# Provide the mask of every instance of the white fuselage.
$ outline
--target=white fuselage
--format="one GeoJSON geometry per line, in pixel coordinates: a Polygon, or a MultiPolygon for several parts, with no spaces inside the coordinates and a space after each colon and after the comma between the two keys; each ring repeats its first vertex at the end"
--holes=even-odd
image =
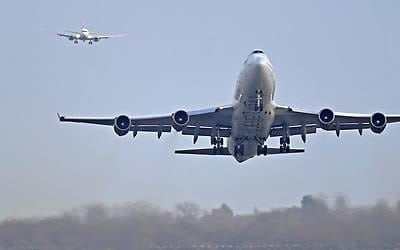
{"type": "Polygon", "coordinates": [[[244,64],[244,67],[238,78],[234,99],[234,111],[232,119],[232,126],[231,135],[228,140],[228,151],[235,157],[237,161],[242,162],[257,155],[257,150],[258,146],[262,146],[269,135],[272,123],[274,122],[275,108],[273,101],[275,89],[275,81],[271,64],[267,57],[264,53],[251,53],[248,57],[244,64]],[[243,151],[239,155],[234,148],[239,146],[243,151]]]}
{"type": "Polygon", "coordinates": [[[92,36],[90,32],[86,29],[82,29],[81,32],[80,32],[75,35],[75,39],[78,39],[84,41],[93,39],[92,38],[92,36]]]}

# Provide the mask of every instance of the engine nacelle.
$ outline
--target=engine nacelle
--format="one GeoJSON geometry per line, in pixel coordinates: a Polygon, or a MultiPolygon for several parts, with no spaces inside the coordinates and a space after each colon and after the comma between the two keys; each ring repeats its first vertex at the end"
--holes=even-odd
{"type": "Polygon", "coordinates": [[[100,38],[97,37],[93,38],[94,43],[95,42],[98,42],[100,40],[98,39],[100,38]]]}
{"type": "Polygon", "coordinates": [[[321,124],[326,126],[332,124],[334,122],[335,118],[335,114],[331,109],[325,108],[320,111],[318,115],[318,118],[321,124]]]}
{"type": "Polygon", "coordinates": [[[172,123],[173,128],[177,131],[181,131],[186,127],[189,122],[190,118],[189,114],[185,111],[183,110],[178,110],[172,115],[173,125],[172,123]]]}
{"type": "Polygon", "coordinates": [[[116,116],[114,123],[114,130],[117,135],[122,136],[126,135],[130,130],[131,126],[131,121],[129,117],[125,115],[121,115],[117,117],[116,116]]]}
{"type": "Polygon", "coordinates": [[[386,126],[387,122],[386,116],[382,113],[375,113],[371,116],[370,121],[371,130],[375,133],[382,133],[386,126]]]}
{"type": "Polygon", "coordinates": [[[74,37],[70,36],[68,39],[71,41],[74,40],[74,37]]]}

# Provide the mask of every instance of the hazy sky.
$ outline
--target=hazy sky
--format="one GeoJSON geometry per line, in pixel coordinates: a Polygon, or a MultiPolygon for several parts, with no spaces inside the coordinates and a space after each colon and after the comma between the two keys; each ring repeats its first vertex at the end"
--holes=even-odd
{"type": "MultiPolygon", "coordinates": [[[[141,115],[171,113],[179,108],[196,109],[232,103],[234,84],[246,56],[255,48],[265,49],[274,66],[277,82],[277,102],[297,109],[317,112],[325,106],[338,111],[400,113],[400,59],[400,1],[241,1],[144,1],[15,1],[0,2],[1,43],[0,66],[0,116],[0,219],[12,216],[35,216],[55,213],[92,202],[104,202],[111,205],[138,200],[145,200],[167,208],[180,201],[195,201],[206,207],[215,207],[226,201],[237,212],[251,212],[255,206],[264,209],[297,204],[304,194],[323,194],[330,198],[343,193],[356,205],[370,204],[381,198],[393,201],[400,199],[400,178],[399,151],[400,125],[391,125],[379,136],[366,131],[361,138],[357,132],[343,132],[339,140],[334,133],[322,132],[309,136],[305,145],[297,138],[293,140],[293,146],[306,148],[303,155],[258,157],[239,165],[232,157],[202,157],[173,155],[174,149],[209,146],[209,138],[203,138],[193,147],[191,137],[168,134],[157,140],[156,134],[141,134],[134,140],[131,135],[118,138],[110,127],[58,123],[56,112],[82,116],[115,116],[119,114],[141,115]],[[128,33],[127,37],[103,41],[93,46],[86,44],[76,45],[51,33],[79,29],[84,22],[90,30],[102,33],[128,33]]],[[[267,142],[276,146],[277,140],[273,139],[267,142]]]]}

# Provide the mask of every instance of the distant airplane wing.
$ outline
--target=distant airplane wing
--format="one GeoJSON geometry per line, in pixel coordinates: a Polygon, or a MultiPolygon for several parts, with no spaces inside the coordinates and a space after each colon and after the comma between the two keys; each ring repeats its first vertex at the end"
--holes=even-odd
{"type": "Polygon", "coordinates": [[[98,40],[97,41],[105,39],[113,38],[122,37],[126,36],[126,34],[121,34],[117,35],[92,35],[94,36],[90,39],[94,40],[98,40]]]}
{"type": "Polygon", "coordinates": [[[57,35],[61,37],[65,37],[69,38],[74,37],[70,34],[57,33],[57,35]]]}
{"type": "Polygon", "coordinates": [[[400,115],[384,115],[380,113],[370,114],[363,114],[347,113],[333,112],[329,114],[329,109],[327,115],[331,117],[326,117],[328,120],[324,123],[320,121],[320,117],[321,113],[313,113],[297,111],[294,110],[289,107],[277,107],[274,122],[272,126],[271,132],[281,130],[279,135],[283,134],[284,127],[286,126],[290,135],[303,134],[315,133],[317,128],[321,128],[328,131],[335,131],[339,136],[339,132],[343,130],[358,130],[361,134],[363,129],[370,129],[373,115],[377,115],[373,118],[377,121],[377,127],[381,128],[387,123],[400,122],[400,115]],[[289,131],[293,129],[293,134],[289,131]]]}
{"type": "MultiPolygon", "coordinates": [[[[233,109],[232,106],[220,106],[222,107],[187,112],[189,119],[182,131],[182,133],[186,135],[207,136],[216,135],[216,130],[218,128],[222,136],[229,136],[230,132],[233,109]]],[[[163,132],[171,132],[171,129],[174,125],[174,113],[170,114],[157,116],[137,117],[129,117],[131,126],[129,130],[135,133],[140,132],[156,132],[160,134],[163,132]]],[[[59,121],[64,122],[83,123],[100,125],[113,126],[118,117],[101,118],[99,117],[69,117],[58,115],[59,121]]]]}

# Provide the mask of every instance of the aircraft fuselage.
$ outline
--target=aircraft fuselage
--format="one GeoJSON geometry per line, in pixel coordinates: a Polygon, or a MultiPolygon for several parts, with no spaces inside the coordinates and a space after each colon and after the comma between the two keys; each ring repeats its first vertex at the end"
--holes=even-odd
{"type": "Polygon", "coordinates": [[[264,145],[265,140],[268,138],[271,127],[274,120],[275,108],[273,101],[275,89],[275,80],[273,74],[272,67],[268,59],[265,54],[260,52],[260,53],[251,54],[244,63],[244,67],[238,78],[234,99],[234,112],[232,118],[232,126],[231,135],[228,140],[228,151],[235,157],[237,161],[242,162],[257,155],[258,147],[264,145]]]}
{"type": "Polygon", "coordinates": [[[90,33],[87,31],[82,31],[80,34],[80,35],[79,39],[84,41],[86,40],[90,40],[90,33]]]}

